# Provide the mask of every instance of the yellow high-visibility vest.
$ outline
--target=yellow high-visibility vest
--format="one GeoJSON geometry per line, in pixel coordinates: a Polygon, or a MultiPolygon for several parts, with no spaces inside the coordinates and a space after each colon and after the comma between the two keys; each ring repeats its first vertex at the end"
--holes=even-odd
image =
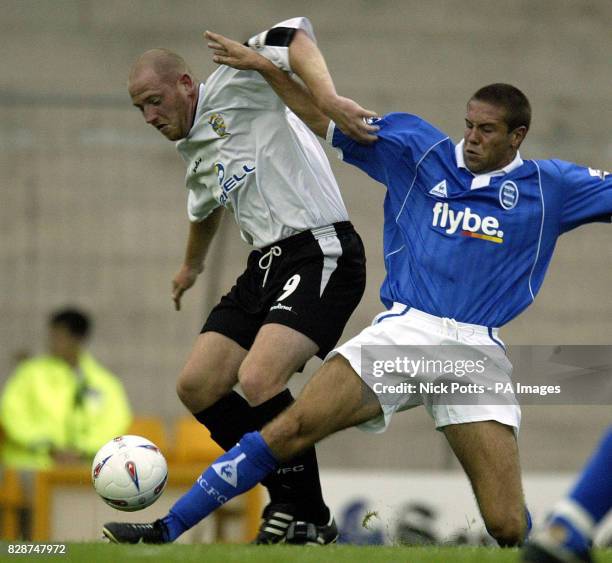
{"type": "Polygon", "coordinates": [[[44,356],[29,359],[19,364],[7,382],[0,400],[0,419],[5,435],[1,459],[5,465],[22,469],[45,469],[54,465],[50,451],[68,449],[75,450],[88,457],[93,457],[100,446],[114,437],[125,433],[131,421],[131,413],[126,394],[120,380],[97,362],[88,353],[82,353],[77,370],[58,357],[44,356]]]}

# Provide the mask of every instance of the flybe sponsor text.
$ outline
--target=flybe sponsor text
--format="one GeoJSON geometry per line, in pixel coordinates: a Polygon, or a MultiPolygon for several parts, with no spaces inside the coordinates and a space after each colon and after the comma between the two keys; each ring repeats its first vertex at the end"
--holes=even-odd
{"type": "Polygon", "coordinates": [[[491,242],[499,243],[503,242],[504,233],[500,228],[499,220],[495,217],[491,216],[482,217],[467,207],[463,210],[453,210],[447,202],[436,202],[433,208],[433,214],[432,225],[443,229],[448,234],[456,234],[459,230],[461,235],[487,240],[491,242]]]}

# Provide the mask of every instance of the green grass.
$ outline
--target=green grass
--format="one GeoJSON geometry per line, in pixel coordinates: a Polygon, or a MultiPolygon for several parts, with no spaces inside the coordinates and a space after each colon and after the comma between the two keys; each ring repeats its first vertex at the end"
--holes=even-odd
{"type": "MultiPolygon", "coordinates": [[[[36,555],[8,555],[8,543],[0,542],[0,561],[45,561],[49,560],[82,562],[87,563],[101,562],[148,561],[172,562],[225,563],[317,563],[321,562],[348,563],[360,562],[369,563],[396,562],[419,563],[460,563],[519,562],[519,552],[515,549],[504,550],[491,548],[454,547],[441,547],[419,548],[415,547],[345,546],[310,547],[280,546],[259,547],[242,545],[183,545],[155,546],[138,545],[130,546],[99,543],[71,543],[67,545],[67,554],[62,556],[36,555]]],[[[596,555],[598,563],[612,562],[612,550],[599,550],[596,555]]]]}

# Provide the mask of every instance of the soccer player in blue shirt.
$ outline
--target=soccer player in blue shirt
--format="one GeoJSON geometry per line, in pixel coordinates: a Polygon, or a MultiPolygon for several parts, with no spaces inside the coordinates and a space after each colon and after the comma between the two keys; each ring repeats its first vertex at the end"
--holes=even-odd
{"type": "MultiPolygon", "coordinates": [[[[593,221],[610,221],[612,213],[612,177],[607,173],[556,160],[522,160],[518,150],[529,129],[531,109],[527,98],[515,87],[499,83],[479,89],[467,103],[465,138],[456,146],[448,136],[417,116],[395,112],[371,124],[364,119],[373,116],[350,99],[338,97],[320,51],[312,40],[298,31],[289,47],[292,66],[306,85],[298,84],[257,52],[217,34],[207,33],[215,63],[260,71],[283,101],[317,134],[340,150],[343,158],[386,186],[384,232],[386,278],[381,289],[381,298],[388,310],[377,316],[372,325],[328,355],[325,362],[304,389],[298,400],[259,432],[250,433],[202,474],[191,490],[174,505],[167,516],[148,527],[162,529],[164,541],[171,541],[226,501],[252,487],[285,460],[336,431],[358,425],[377,431],[385,430],[393,413],[423,404],[446,437],[471,482],[486,528],[502,547],[522,544],[531,524],[522,489],[516,434],[520,423],[520,409],[515,400],[501,405],[485,399],[469,405],[447,405],[426,393],[382,394],[361,368],[370,345],[419,346],[424,350],[461,347],[463,357],[481,357],[484,345],[498,350],[486,375],[493,380],[510,382],[511,369],[497,331],[531,304],[541,285],[559,234],[593,221]]],[[[316,526],[297,522],[292,524],[310,543],[318,543],[316,526]]],[[[154,538],[143,531],[142,541],[154,538]]],[[[426,373],[416,376],[426,383],[426,373]]]]}

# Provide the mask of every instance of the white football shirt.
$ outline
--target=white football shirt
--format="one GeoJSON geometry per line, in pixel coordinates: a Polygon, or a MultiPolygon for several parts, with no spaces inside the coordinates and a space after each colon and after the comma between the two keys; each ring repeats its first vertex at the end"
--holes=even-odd
{"type": "MultiPolygon", "coordinates": [[[[313,134],[282,102],[258,72],[238,70],[222,65],[200,86],[198,102],[193,126],[186,138],[177,142],[177,148],[187,164],[186,185],[188,192],[188,215],[191,222],[201,222],[216,208],[222,205],[233,212],[244,240],[258,249],[303,231],[347,220],[348,215],[325,153],[313,134]]],[[[283,70],[290,71],[288,47],[283,45],[277,29],[273,34],[271,29],[252,38],[248,44],[283,70]]],[[[278,24],[272,28],[304,29],[314,41],[311,24],[306,18],[295,18],[278,24]]]]}

